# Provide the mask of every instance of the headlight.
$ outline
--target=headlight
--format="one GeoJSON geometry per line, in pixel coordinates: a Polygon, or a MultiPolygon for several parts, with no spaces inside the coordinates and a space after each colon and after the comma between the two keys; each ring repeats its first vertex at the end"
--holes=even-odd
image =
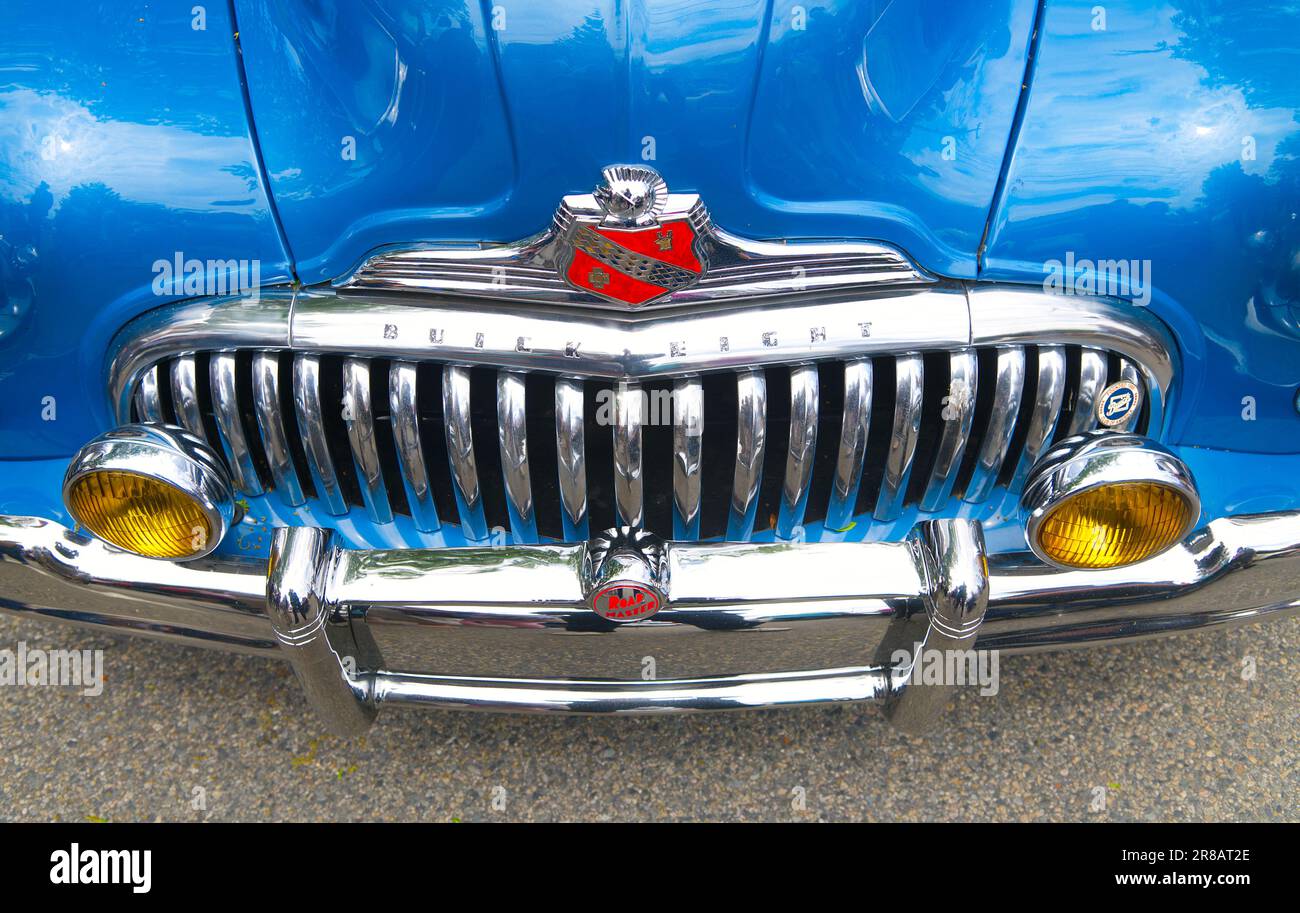
{"type": "Polygon", "coordinates": [[[1031,549],[1045,561],[1060,567],[1079,569],[1106,569],[1131,565],[1162,553],[1183,539],[1199,518],[1200,504],[1194,481],[1186,465],[1161,445],[1137,435],[1098,431],[1064,440],[1045,453],[1031,471],[1021,501],[1028,513],[1027,536],[1031,549]]]}
{"type": "Polygon", "coordinates": [[[70,514],[83,529],[111,544],[146,557],[164,559],[192,559],[208,554],[219,544],[234,520],[233,490],[227,471],[201,440],[178,428],[153,424],[124,425],[89,442],[74,456],[64,480],[63,497],[70,514]]]}

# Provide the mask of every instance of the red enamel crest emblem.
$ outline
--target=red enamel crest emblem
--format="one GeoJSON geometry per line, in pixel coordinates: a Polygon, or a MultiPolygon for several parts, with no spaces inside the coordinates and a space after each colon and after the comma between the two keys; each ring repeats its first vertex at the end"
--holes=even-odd
{"type": "Polygon", "coordinates": [[[673,212],[671,205],[674,200],[659,174],[644,166],[612,166],[604,171],[605,182],[591,196],[599,208],[594,212],[571,209],[564,237],[568,251],[560,270],[567,281],[576,288],[634,307],[695,284],[703,275],[706,267],[701,240],[701,213],[688,208],[673,212]]]}

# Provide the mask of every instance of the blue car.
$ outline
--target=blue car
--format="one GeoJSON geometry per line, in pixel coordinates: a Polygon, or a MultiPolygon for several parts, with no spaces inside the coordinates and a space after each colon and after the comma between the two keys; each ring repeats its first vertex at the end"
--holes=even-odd
{"type": "Polygon", "coordinates": [[[364,731],[382,704],[501,710],[636,713],[876,700],[908,731],[934,724],[956,688],[985,684],[999,654],[1102,645],[1297,614],[1300,590],[1300,12],[1281,3],[1180,0],[735,0],[731,2],[378,0],[70,5],[11,0],[0,11],[0,610],[289,661],[321,719],[341,735],[364,731]]]}

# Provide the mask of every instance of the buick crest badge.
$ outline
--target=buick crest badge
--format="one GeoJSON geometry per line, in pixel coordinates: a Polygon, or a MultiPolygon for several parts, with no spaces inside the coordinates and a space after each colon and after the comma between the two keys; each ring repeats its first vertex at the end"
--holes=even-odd
{"type": "Polygon", "coordinates": [[[670,195],[662,177],[651,168],[637,165],[613,165],[603,170],[604,182],[588,197],[567,197],[556,220],[562,223],[560,273],[572,287],[630,306],[640,306],[697,283],[707,268],[701,238],[707,227],[707,217],[696,195],[670,195]]]}
{"type": "Polygon", "coordinates": [[[1120,381],[1106,386],[1097,402],[1097,419],[1104,427],[1113,427],[1122,424],[1132,417],[1140,406],[1140,395],[1138,387],[1130,381],[1120,381]]]}

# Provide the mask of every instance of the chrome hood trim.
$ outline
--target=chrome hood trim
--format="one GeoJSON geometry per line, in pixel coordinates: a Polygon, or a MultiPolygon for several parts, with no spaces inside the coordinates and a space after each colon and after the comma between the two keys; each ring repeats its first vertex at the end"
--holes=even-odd
{"type": "Polygon", "coordinates": [[[669,193],[660,175],[644,166],[611,166],[594,193],[564,196],[547,231],[514,243],[471,245],[414,244],[388,247],[373,253],[334,286],[344,291],[444,294],[538,303],[583,305],[626,312],[854,286],[898,288],[926,286],[938,283],[895,248],[874,242],[758,241],[738,237],[716,227],[698,195],[669,193]],[[692,234],[700,268],[697,277],[686,271],[687,282],[666,282],[664,292],[634,305],[577,286],[565,277],[576,249],[590,250],[590,241],[649,265],[658,262],[612,244],[588,229],[598,226],[655,227],[678,224],[692,234]],[[636,202],[630,203],[610,188],[616,184],[636,202]]]}

